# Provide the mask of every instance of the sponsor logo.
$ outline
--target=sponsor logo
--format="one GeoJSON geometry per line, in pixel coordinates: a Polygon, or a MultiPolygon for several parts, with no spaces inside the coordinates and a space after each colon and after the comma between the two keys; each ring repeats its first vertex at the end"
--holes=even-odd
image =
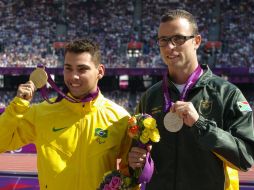
{"type": "Polygon", "coordinates": [[[67,128],[68,127],[63,127],[59,128],[53,127],[52,130],[53,132],[57,132],[67,128]]]}
{"type": "Polygon", "coordinates": [[[151,109],[151,114],[153,115],[154,114],[161,113],[162,109],[161,110],[162,106],[158,106],[160,107],[155,107],[151,109]]]}

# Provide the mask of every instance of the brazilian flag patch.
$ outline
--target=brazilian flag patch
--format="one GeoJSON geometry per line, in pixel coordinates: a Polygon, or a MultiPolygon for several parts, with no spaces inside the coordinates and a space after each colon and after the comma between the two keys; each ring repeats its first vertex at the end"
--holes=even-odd
{"type": "Polygon", "coordinates": [[[241,102],[237,102],[238,107],[240,111],[244,112],[248,112],[252,111],[252,109],[247,101],[243,101],[241,102]]]}
{"type": "Polygon", "coordinates": [[[106,138],[108,135],[108,130],[104,130],[100,128],[96,128],[95,131],[95,136],[100,136],[98,137],[106,138]]]}

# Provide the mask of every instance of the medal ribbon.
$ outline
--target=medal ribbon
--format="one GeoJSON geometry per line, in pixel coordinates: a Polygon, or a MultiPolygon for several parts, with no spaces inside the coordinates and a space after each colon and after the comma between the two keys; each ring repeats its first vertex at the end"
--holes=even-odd
{"type": "MultiPolygon", "coordinates": [[[[190,76],[187,81],[186,85],[185,85],[183,90],[181,94],[180,95],[180,100],[182,101],[186,98],[187,94],[188,91],[194,86],[202,72],[203,72],[203,70],[198,64],[198,66],[195,70],[190,76]]],[[[170,96],[167,85],[168,79],[167,75],[164,75],[163,80],[163,94],[165,102],[164,111],[164,112],[168,112],[173,103],[172,102],[170,98],[170,96]]]]}
{"type": "MultiPolygon", "coordinates": [[[[151,155],[150,152],[147,152],[145,165],[144,166],[141,174],[138,179],[138,183],[142,184],[141,185],[141,190],[145,190],[147,182],[148,183],[149,183],[152,177],[154,170],[154,162],[152,158],[151,159],[151,155]]],[[[146,145],[139,143],[139,147],[145,149],[146,145]]]]}
{"type": "MultiPolygon", "coordinates": [[[[48,77],[48,82],[55,91],[63,98],[64,98],[73,103],[88,102],[92,100],[99,95],[99,90],[98,86],[96,92],[92,93],[90,93],[84,98],[80,100],[77,100],[67,95],[60,90],[55,83],[46,68],[44,68],[46,73],[47,73],[48,77]]],[[[57,102],[51,102],[48,97],[47,94],[47,89],[45,84],[41,89],[40,87],[40,91],[43,98],[45,100],[49,103],[52,104],[57,102]]],[[[39,65],[38,67],[43,67],[39,65]]]]}
{"type": "Polygon", "coordinates": [[[5,111],[5,107],[1,107],[0,110],[0,114],[1,114],[5,111]]]}

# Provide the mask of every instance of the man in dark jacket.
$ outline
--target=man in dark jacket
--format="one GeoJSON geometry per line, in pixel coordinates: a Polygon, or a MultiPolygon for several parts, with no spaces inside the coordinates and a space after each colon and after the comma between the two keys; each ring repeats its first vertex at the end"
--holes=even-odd
{"type": "MultiPolygon", "coordinates": [[[[156,143],[152,145],[151,154],[155,164],[155,170],[151,180],[146,189],[151,190],[239,190],[238,170],[246,171],[252,166],[254,157],[254,136],[252,111],[247,101],[239,89],[234,85],[213,74],[209,68],[203,68],[199,65],[197,57],[197,51],[201,42],[201,37],[198,32],[198,27],[193,15],[183,10],[170,10],[162,16],[158,32],[158,44],[163,61],[168,67],[168,75],[145,92],[137,108],[137,112],[150,114],[156,119],[161,138],[160,142],[156,143]]],[[[144,158],[146,151],[134,146],[129,154],[129,164],[131,168],[135,169],[144,165],[144,158]]]]}

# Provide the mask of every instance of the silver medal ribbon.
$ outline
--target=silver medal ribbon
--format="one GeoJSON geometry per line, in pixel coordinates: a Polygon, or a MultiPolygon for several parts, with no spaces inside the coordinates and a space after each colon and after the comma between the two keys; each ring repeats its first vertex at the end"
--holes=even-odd
{"type": "MultiPolygon", "coordinates": [[[[171,100],[169,92],[167,82],[168,84],[168,78],[166,74],[163,78],[163,85],[162,83],[164,100],[165,101],[164,112],[167,113],[164,118],[164,125],[167,130],[171,132],[176,132],[180,130],[182,128],[183,124],[183,120],[175,113],[170,112],[169,110],[173,103],[171,100]]],[[[203,71],[201,67],[199,65],[195,70],[190,76],[187,81],[186,85],[185,85],[183,90],[180,95],[180,100],[183,101],[184,101],[187,95],[189,90],[195,85],[199,77],[203,71]]]]}

